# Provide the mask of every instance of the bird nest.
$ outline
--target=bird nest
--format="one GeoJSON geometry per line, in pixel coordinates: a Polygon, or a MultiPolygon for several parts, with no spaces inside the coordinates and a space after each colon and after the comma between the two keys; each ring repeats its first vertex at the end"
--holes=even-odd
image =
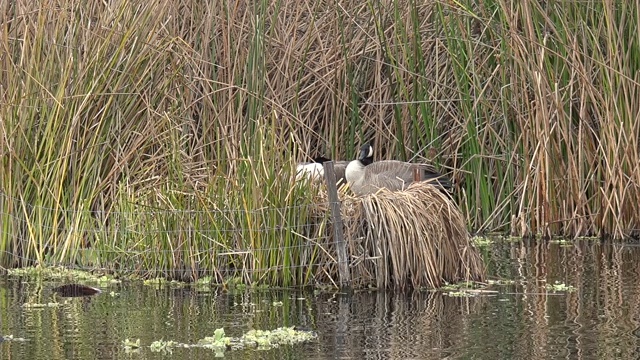
{"type": "Polygon", "coordinates": [[[352,284],[354,287],[375,286],[382,288],[438,288],[447,283],[454,283],[462,281],[482,281],[486,272],[478,250],[472,244],[463,216],[453,201],[442,191],[425,182],[411,184],[405,191],[390,191],[383,189],[374,194],[358,197],[349,196],[344,190],[340,192],[342,203],[341,209],[345,240],[347,246],[352,284]]]}

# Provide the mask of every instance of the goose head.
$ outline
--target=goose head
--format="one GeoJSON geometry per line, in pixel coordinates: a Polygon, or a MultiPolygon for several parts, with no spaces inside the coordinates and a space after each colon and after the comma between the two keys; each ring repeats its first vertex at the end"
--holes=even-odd
{"type": "Polygon", "coordinates": [[[312,163],[318,163],[322,164],[322,163],[331,161],[332,160],[323,156],[319,156],[312,159],[312,163]]]}
{"type": "Polygon", "coordinates": [[[360,147],[359,154],[356,160],[349,162],[345,170],[345,177],[348,183],[353,183],[359,181],[364,175],[364,171],[366,166],[373,163],[373,157],[374,153],[373,148],[370,143],[365,143],[360,147]]]}
{"type": "Polygon", "coordinates": [[[361,146],[359,151],[359,155],[357,159],[359,161],[365,166],[373,162],[373,157],[374,153],[373,148],[370,143],[365,143],[365,144],[361,146]]]}

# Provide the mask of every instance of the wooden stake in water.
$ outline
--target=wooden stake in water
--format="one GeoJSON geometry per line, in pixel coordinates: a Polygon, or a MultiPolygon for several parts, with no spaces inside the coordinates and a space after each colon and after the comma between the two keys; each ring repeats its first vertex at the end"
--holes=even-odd
{"type": "Polygon", "coordinates": [[[334,165],[333,161],[323,162],[325,178],[327,185],[328,196],[330,204],[334,233],[334,237],[336,245],[338,261],[338,267],[341,287],[350,287],[350,275],[348,265],[348,260],[346,246],[343,233],[343,222],[341,216],[340,204],[337,191],[336,178],[334,170],[334,165]]]}

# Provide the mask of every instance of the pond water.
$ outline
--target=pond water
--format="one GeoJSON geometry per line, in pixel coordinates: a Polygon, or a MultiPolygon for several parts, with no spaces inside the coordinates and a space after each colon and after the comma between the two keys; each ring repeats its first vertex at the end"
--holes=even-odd
{"type": "Polygon", "coordinates": [[[540,241],[496,242],[482,248],[491,278],[506,280],[504,285],[488,285],[487,292],[471,297],[459,297],[457,293],[429,292],[395,293],[391,292],[363,291],[351,293],[284,290],[233,291],[162,288],[134,283],[125,283],[106,288],[102,294],[88,298],[57,299],[61,306],[36,308],[22,306],[31,303],[45,304],[54,300],[51,290],[60,282],[26,281],[10,277],[0,278],[0,334],[14,336],[14,340],[0,341],[0,358],[5,359],[198,359],[216,357],[215,351],[201,348],[173,348],[172,353],[152,351],[149,345],[155,340],[172,340],[190,345],[212,335],[217,328],[224,328],[227,336],[238,337],[252,329],[270,330],[284,326],[301,326],[315,331],[317,339],[305,343],[261,350],[248,349],[226,350],[223,357],[230,359],[433,359],[621,358],[626,359],[640,358],[640,248],[631,244],[616,244],[585,240],[565,243],[540,241]],[[122,346],[125,339],[140,340],[141,348],[131,351],[122,346]]]}

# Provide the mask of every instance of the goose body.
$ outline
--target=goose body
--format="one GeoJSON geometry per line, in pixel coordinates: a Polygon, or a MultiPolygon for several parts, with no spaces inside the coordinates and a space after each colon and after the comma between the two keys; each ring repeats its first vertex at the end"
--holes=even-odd
{"type": "Polygon", "coordinates": [[[406,189],[410,184],[416,181],[416,176],[418,181],[426,181],[448,193],[451,188],[451,183],[449,179],[437,171],[433,166],[426,164],[416,164],[393,160],[389,160],[374,162],[366,166],[362,162],[361,158],[373,158],[373,149],[368,143],[361,147],[359,158],[350,162],[345,170],[345,177],[351,189],[356,195],[360,196],[374,193],[383,188],[393,191],[406,189]]]}
{"type": "Polygon", "coordinates": [[[296,181],[301,181],[305,179],[316,181],[322,179],[324,175],[323,167],[323,163],[316,163],[312,162],[310,163],[301,163],[297,164],[296,169],[296,181]]]}
{"type": "MultiPolygon", "coordinates": [[[[324,168],[323,163],[331,160],[324,157],[315,157],[312,162],[303,163],[299,163],[296,168],[296,181],[301,181],[305,179],[313,181],[324,181],[324,168]]],[[[350,162],[351,161],[334,161],[334,171],[337,185],[340,186],[347,182],[345,175],[346,169],[350,162]]],[[[361,162],[365,167],[373,162],[373,157],[366,157],[361,160],[361,162]]]]}
{"type": "MultiPolygon", "coordinates": [[[[323,162],[332,160],[324,158],[319,158],[325,160],[319,160],[316,158],[313,162],[305,163],[299,163],[296,168],[296,181],[301,181],[305,180],[309,181],[320,182],[324,180],[324,169],[323,162]]],[[[336,182],[338,186],[346,183],[345,172],[346,168],[350,161],[334,161],[334,171],[336,178],[336,182]]]]}

